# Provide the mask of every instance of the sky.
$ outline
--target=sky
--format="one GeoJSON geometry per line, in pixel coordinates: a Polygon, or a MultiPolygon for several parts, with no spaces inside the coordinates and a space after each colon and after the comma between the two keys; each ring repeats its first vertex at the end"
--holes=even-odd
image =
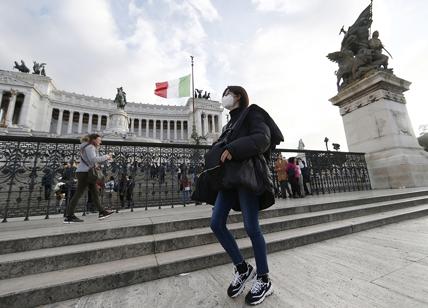
{"type": "MultiPolygon", "coordinates": [[[[190,73],[190,55],[194,56],[195,87],[210,92],[213,99],[220,100],[223,91],[227,85],[241,85],[247,90],[251,103],[257,104],[269,112],[286,137],[280,148],[297,148],[298,140],[302,139],[307,149],[325,150],[324,138],[341,145],[341,150],[347,150],[345,134],[339,110],[327,100],[337,94],[335,72],[337,65],[326,58],[326,54],[339,50],[342,38],[338,33],[343,24],[346,30],[371,1],[365,0],[134,0],[1,0],[0,5],[2,16],[0,23],[0,69],[11,70],[14,61],[24,60],[31,69],[33,61],[47,62],[46,71],[60,90],[113,99],[118,86],[123,86],[129,102],[179,105],[184,103],[186,99],[174,100],[154,96],[155,83],[175,79],[190,73]]],[[[423,90],[428,84],[428,42],[427,38],[428,20],[428,0],[373,0],[373,31],[378,30],[383,44],[393,56],[389,63],[397,76],[412,82],[410,90],[405,93],[409,115],[417,137],[421,125],[428,124],[428,102],[423,90]]]]}

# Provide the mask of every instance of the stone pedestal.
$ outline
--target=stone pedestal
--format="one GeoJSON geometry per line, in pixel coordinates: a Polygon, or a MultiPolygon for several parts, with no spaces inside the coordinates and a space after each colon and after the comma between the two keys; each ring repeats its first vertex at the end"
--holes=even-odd
{"type": "Polygon", "coordinates": [[[414,134],[407,110],[405,98],[403,93],[409,89],[410,82],[383,71],[377,71],[372,74],[342,90],[330,100],[334,105],[339,107],[343,120],[349,151],[366,153],[366,160],[373,189],[428,186],[428,154],[420,147],[414,134]]]}
{"type": "Polygon", "coordinates": [[[105,131],[105,136],[108,135],[121,135],[126,136],[129,132],[129,117],[127,113],[123,110],[121,109],[116,109],[116,110],[111,113],[110,112],[108,126],[105,131]]]}

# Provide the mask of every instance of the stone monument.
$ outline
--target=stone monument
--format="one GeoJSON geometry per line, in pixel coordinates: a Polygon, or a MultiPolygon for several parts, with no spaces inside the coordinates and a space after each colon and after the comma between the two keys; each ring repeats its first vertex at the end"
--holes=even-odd
{"type": "Polygon", "coordinates": [[[382,54],[383,45],[378,38],[378,31],[374,32],[372,38],[368,40],[370,27],[372,20],[372,9],[370,4],[360,15],[356,22],[347,31],[341,30],[345,34],[340,51],[332,53],[326,56],[331,60],[339,63],[339,69],[336,73],[337,79],[338,94],[329,100],[338,107],[343,120],[349,151],[366,153],[366,160],[373,189],[428,186],[428,155],[419,145],[411,125],[406,106],[406,101],[403,93],[408,90],[411,83],[394,75],[391,69],[387,69],[389,57],[382,54]]]}
{"type": "Polygon", "coordinates": [[[126,94],[121,86],[120,88],[117,88],[117,93],[114,101],[117,105],[117,109],[110,113],[109,118],[108,126],[105,132],[105,136],[109,137],[112,136],[116,136],[126,138],[129,132],[129,117],[126,111],[124,110],[127,103],[126,100],[126,94]]]}

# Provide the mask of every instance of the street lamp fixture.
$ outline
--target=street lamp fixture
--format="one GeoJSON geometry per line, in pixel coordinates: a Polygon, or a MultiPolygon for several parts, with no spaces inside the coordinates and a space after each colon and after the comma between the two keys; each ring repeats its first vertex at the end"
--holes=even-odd
{"type": "Polygon", "coordinates": [[[328,146],[329,139],[326,137],[325,136],[324,142],[326,145],[326,150],[329,151],[328,146]]]}

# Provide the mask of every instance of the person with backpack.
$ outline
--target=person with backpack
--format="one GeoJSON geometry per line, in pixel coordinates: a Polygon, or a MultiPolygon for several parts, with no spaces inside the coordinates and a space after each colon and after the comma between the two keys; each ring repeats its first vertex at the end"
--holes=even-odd
{"type": "Polygon", "coordinates": [[[251,288],[244,299],[248,304],[253,305],[260,303],[269,295],[273,293],[272,283],[269,277],[266,243],[259,225],[259,211],[269,207],[275,202],[273,181],[268,165],[272,149],[283,140],[282,133],[266,111],[254,104],[250,106],[247,92],[241,86],[228,86],[224,91],[222,97],[222,106],[230,111],[230,121],[226,126],[222,135],[213,146],[224,144],[218,163],[224,170],[224,175],[222,179],[222,186],[218,192],[215,201],[210,226],[218,240],[230,257],[234,265],[234,277],[227,290],[228,296],[235,298],[243,292],[247,283],[252,282],[251,288]],[[241,253],[233,236],[225,225],[231,208],[242,212],[245,229],[251,240],[257,268],[246,262],[241,253]]]}
{"type": "Polygon", "coordinates": [[[79,200],[88,189],[92,196],[92,201],[99,212],[99,219],[103,219],[112,215],[112,211],[105,210],[101,205],[98,192],[96,186],[96,181],[91,181],[89,178],[89,173],[90,169],[96,167],[97,164],[108,160],[112,160],[112,154],[109,154],[101,156],[97,155],[98,149],[102,142],[100,134],[91,134],[82,138],[80,148],[80,161],[76,169],[77,185],[77,189],[70,202],[66,210],[66,216],[63,223],[68,223],[83,222],[83,220],[76,217],[74,213],[77,204],[79,200]]]}

